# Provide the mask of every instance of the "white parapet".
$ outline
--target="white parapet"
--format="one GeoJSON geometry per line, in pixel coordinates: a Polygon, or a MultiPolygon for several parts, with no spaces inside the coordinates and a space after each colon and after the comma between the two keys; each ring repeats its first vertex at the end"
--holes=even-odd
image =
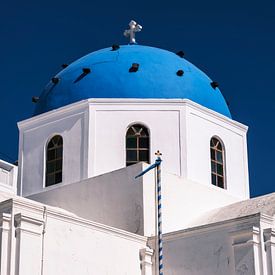
{"type": "Polygon", "coordinates": [[[0,191],[9,192],[9,193],[16,194],[17,190],[17,166],[14,165],[9,163],[2,160],[0,160],[0,191]]]}

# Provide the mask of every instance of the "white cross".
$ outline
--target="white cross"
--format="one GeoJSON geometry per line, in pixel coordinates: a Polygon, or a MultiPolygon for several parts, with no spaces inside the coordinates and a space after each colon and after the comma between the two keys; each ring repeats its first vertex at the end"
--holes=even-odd
{"type": "Polygon", "coordinates": [[[142,26],[138,24],[133,20],[131,20],[129,24],[130,29],[124,31],[124,35],[125,37],[129,37],[130,39],[130,44],[136,44],[135,35],[136,32],[140,32],[142,30],[142,26]]]}

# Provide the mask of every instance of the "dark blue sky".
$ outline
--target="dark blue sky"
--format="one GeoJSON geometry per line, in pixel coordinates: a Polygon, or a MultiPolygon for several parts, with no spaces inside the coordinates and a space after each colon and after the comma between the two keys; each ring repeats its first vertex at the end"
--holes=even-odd
{"type": "Polygon", "coordinates": [[[229,102],[232,115],[234,119],[249,126],[248,143],[251,196],[273,192],[275,188],[273,173],[275,169],[275,84],[275,0],[245,1],[186,1],[182,0],[156,1],[72,1],[68,0],[26,1],[14,1],[4,1],[0,6],[0,50],[1,54],[0,65],[1,94],[0,105],[1,123],[0,146],[0,158],[10,161],[17,160],[18,142],[18,134],[16,122],[30,117],[35,109],[30,97],[40,94],[47,81],[61,69],[61,64],[70,62],[92,51],[117,43],[126,45],[127,41],[122,35],[130,20],[134,19],[143,26],[143,30],[137,37],[139,43],[175,51],[184,50],[186,58],[205,72],[214,80],[219,82],[221,91],[229,102]]]}

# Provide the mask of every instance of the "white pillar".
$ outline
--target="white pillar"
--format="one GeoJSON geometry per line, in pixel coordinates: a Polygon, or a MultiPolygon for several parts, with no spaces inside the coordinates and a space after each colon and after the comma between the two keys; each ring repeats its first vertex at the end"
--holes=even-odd
{"type": "Polygon", "coordinates": [[[267,274],[270,275],[275,275],[275,230],[271,228],[267,228],[269,229],[264,229],[264,237],[266,254],[267,260],[266,258],[267,268],[267,274]]]}
{"type": "Polygon", "coordinates": [[[14,216],[15,229],[16,237],[16,244],[15,275],[41,275],[42,248],[42,239],[43,221],[31,217],[25,216],[20,213],[14,216]]]}
{"type": "Polygon", "coordinates": [[[142,275],[153,275],[153,266],[152,257],[154,253],[153,254],[153,250],[147,247],[145,248],[140,250],[141,267],[142,271],[142,275]]]}
{"type": "Polygon", "coordinates": [[[0,216],[0,274],[3,275],[8,275],[10,272],[9,261],[10,263],[10,235],[11,219],[11,215],[6,213],[1,213],[0,216]]]}
{"type": "Polygon", "coordinates": [[[235,274],[263,275],[262,266],[262,259],[260,241],[260,232],[259,228],[255,227],[251,227],[250,229],[232,232],[231,235],[233,251],[235,266],[235,274]]]}

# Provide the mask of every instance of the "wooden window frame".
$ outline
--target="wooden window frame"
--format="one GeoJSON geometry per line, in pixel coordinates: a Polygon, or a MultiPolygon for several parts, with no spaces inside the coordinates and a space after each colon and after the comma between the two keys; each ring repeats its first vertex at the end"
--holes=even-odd
{"type": "Polygon", "coordinates": [[[211,171],[211,181],[212,185],[216,186],[223,189],[226,189],[226,176],[225,155],[225,149],[224,145],[222,141],[219,137],[215,136],[213,136],[210,141],[210,161],[211,167],[210,165],[211,171]],[[218,155],[222,156],[220,161],[218,155]],[[221,172],[218,171],[221,169],[221,172]]]}
{"type": "Polygon", "coordinates": [[[46,148],[46,154],[45,161],[46,159],[45,172],[45,187],[48,187],[62,182],[63,178],[63,137],[60,135],[54,135],[48,140],[46,148]],[[51,153],[55,156],[54,157],[50,159],[49,158],[50,153],[51,153]],[[50,181],[49,177],[53,177],[53,182],[50,181]],[[54,140],[57,139],[57,141],[54,140]],[[51,166],[51,171],[50,169],[51,166]]]}
{"type": "Polygon", "coordinates": [[[131,166],[129,165],[135,164],[141,161],[148,163],[150,163],[150,136],[148,128],[141,124],[137,123],[132,125],[127,129],[125,141],[126,155],[126,166],[131,166]],[[127,139],[130,138],[135,138],[136,140],[136,146],[134,147],[127,147],[127,139]],[[132,151],[136,153],[136,160],[128,160],[127,155],[128,151],[132,151]],[[140,138],[147,138],[148,147],[140,147],[140,138]],[[146,151],[147,153],[147,158],[146,160],[142,159],[140,159],[140,152],[142,151],[146,151]],[[134,132],[134,134],[129,134],[130,131],[134,132]]]}

